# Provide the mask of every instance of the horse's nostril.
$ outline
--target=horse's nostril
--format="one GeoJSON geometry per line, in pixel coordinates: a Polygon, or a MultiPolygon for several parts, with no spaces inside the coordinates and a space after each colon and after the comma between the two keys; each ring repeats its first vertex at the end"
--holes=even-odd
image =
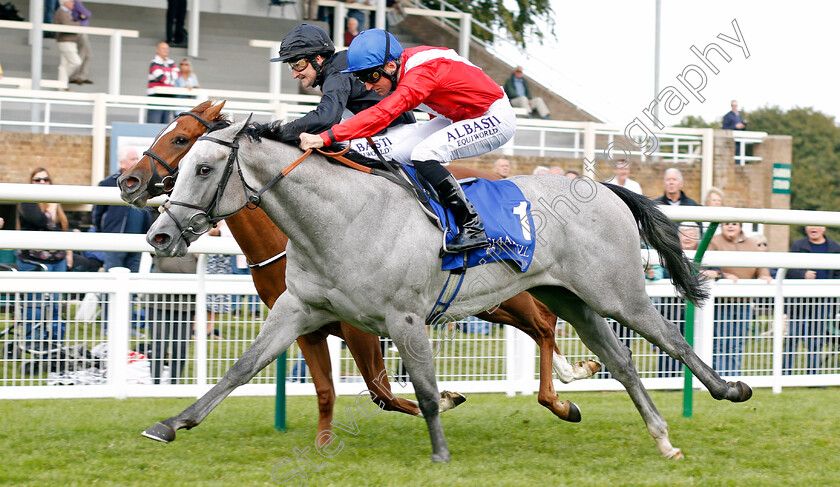
{"type": "Polygon", "coordinates": [[[132,177],[128,177],[130,178],[126,178],[123,182],[125,189],[129,189],[129,190],[133,188],[139,183],[139,179],[132,177]]]}
{"type": "Polygon", "coordinates": [[[167,240],[167,236],[164,234],[158,234],[154,236],[154,239],[156,243],[163,243],[167,240]]]}

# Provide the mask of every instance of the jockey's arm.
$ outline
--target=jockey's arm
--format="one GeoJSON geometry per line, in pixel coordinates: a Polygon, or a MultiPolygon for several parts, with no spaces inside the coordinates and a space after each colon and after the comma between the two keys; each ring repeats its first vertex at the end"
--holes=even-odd
{"type": "Polygon", "coordinates": [[[320,135],[305,133],[300,133],[300,148],[304,150],[311,149],[320,148],[324,146],[324,142],[320,135]]]}

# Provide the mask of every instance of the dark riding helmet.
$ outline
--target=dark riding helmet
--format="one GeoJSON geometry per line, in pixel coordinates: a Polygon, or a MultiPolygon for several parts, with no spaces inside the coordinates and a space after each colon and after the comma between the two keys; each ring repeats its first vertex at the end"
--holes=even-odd
{"type": "Polygon", "coordinates": [[[271,62],[288,62],[300,59],[310,59],[317,55],[328,58],[334,54],[335,50],[334,44],[327,33],[321,28],[317,26],[306,24],[301,24],[290,31],[283,39],[278,53],[278,57],[270,59],[271,62]]]}

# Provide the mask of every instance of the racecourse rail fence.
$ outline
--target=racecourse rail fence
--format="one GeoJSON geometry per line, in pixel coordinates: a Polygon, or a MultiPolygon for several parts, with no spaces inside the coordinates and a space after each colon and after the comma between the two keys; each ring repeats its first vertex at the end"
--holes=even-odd
{"type": "MultiPolygon", "coordinates": [[[[205,275],[202,257],[197,275],[131,273],[119,268],[106,273],[0,272],[0,398],[34,398],[163,396],[199,396],[218,381],[255,337],[268,311],[258,300],[249,276],[205,275]],[[161,384],[151,384],[149,351],[156,345],[151,335],[156,307],[176,306],[158,299],[163,295],[187,296],[196,305],[195,334],[175,338],[187,347],[186,365],[179,377],[173,379],[170,364],[165,364],[161,384]],[[220,338],[207,337],[207,296],[221,296],[226,308],[213,323],[220,338]]],[[[699,355],[727,378],[745,380],[754,387],[773,387],[840,385],[840,319],[838,312],[839,281],[783,280],[786,268],[840,268],[840,257],[782,253],[709,252],[703,265],[779,266],[779,278],[770,284],[763,281],[715,282],[711,299],[698,312],[694,343],[699,355]]],[[[469,392],[532,393],[538,389],[537,346],[519,330],[469,318],[429,328],[441,388],[469,392]]],[[[3,231],[2,248],[150,251],[142,235],[87,234],[3,231]]],[[[760,210],[665,208],[673,219],[838,225],[839,213],[760,210]]],[[[633,352],[634,361],[646,386],[652,389],[681,389],[683,368],[636,334],[611,322],[621,339],[633,352]]],[[[108,189],[84,193],[73,187],[0,184],[3,200],[75,202],[84,195],[89,203],[118,203],[117,191],[108,189]]],[[[338,394],[357,394],[366,388],[340,338],[330,337],[333,371],[338,394]]],[[[655,306],[677,325],[683,325],[685,305],[668,282],[651,282],[646,290],[655,306]]],[[[291,346],[286,364],[287,393],[293,395],[315,394],[297,345],[291,346]]],[[[569,361],[594,358],[566,322],[557,321],[557,344],[569,361]]],[[[404,394],[413,390],[393,344],[382,338],[386,366],[395,390],[404,394]]],[[[242,395],[273,395],[276,390],[276,362],[235,392],[242,395]]],[[[591,379],[556,385],[558,391],[617,390],[622,386],[605,371],[591,379]]],[[[239,254],[232,238],[201,238],[190,250],[201,255],[210,253],[239,254]]],[[[654,264],[658,257],[642,250],[645,259],[654,264]]]]}

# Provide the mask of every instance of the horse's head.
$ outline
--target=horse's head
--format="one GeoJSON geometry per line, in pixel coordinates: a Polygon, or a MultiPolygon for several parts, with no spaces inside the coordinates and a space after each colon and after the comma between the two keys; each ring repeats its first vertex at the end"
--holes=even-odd
{"type": "Polygon", "coordinates": [[[118,185],[121,191],[121,197],[125,202],[141,208],[145,206],[149,197],[158,196],[171,190],[181,160],[199,137],[209,129],[213,123],[225,119],[221,113],[225,100],[217,103],[209,100],[200,104],[188,112],[182,113],[168,126],[158,134],[150,148],[144,152],[143,157],[133,166],[124,172],[118,179],[118,185]]]}
{"type": "Polygon", "coordinates": [[[180,165],[179,175],[170,194],[170,199],[158,209],[162,214],[147,232],[147,242],[154,247],[158,256],[183,256],[187,251],[187,247],[202,234],[208,231],[219,221],[239,211],[247,202],[247,193],[238,163],[239,139],[250,120],[246,120],[223,129],[213,131],[199,138],[180,165]]]}

